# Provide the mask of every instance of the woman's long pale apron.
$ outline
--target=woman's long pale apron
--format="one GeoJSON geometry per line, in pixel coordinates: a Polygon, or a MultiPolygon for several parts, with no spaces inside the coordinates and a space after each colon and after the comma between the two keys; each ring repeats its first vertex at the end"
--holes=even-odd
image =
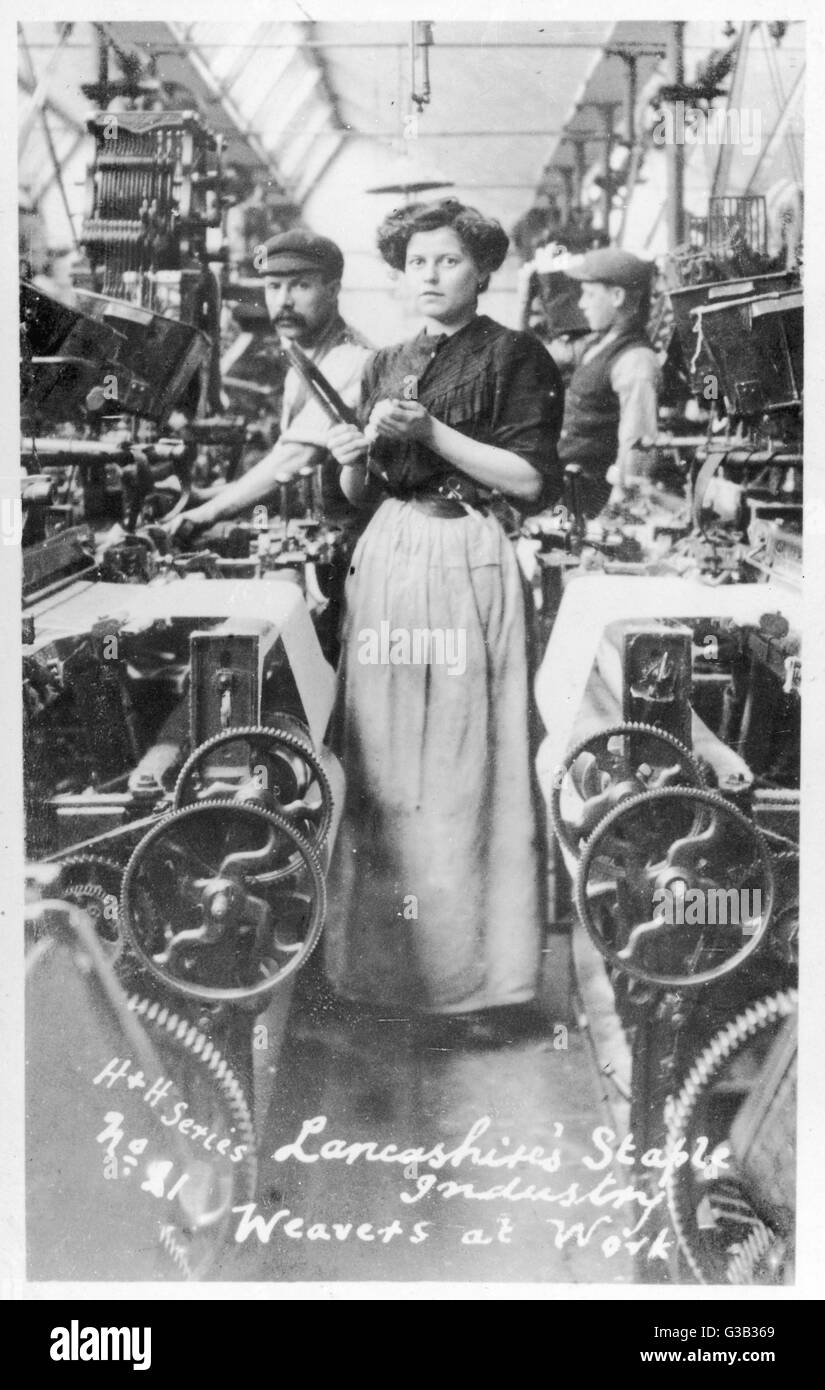
{"type": "Polygon", "coordinates": [[[413,504],[394,498],[384,501],[357,544],[347,585],[338,740],[347,780],[346,802],[330,873],[324,964],[332,986],[342,997],[401,1012],[462,1012],[527,1001],[535,996],[540,952],[540,858],[531,781],[524,598],[515,553],[496,518],[473,509],[461,518],[434,517],[413,504]]]}

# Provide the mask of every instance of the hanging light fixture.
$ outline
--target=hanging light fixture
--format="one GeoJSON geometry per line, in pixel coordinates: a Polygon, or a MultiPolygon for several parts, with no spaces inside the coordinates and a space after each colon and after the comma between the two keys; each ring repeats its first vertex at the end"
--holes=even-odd
{"type": "Polygon", "coordinates": [[[431,88],[429,66],[429,48],[433,42],[433,25],[431,21],[415,21],[411,22],[410,52],[411,72],[411,88],[410,95],[411,103],[417,107],[420,114],[431,99],[431,88]],[[420,91],[418,90],[420,76],[420,91]]]}
{"type": "Polygon", "coordinates": [[[410,27],[410,105],[418,109],[405,119],[405,137],[403,148],[392,160],[387,183],[365,189],[367,193],[393,195],[402,194],[406,200],[419,193],[454,187],[454,182],[446,179],[428,163],[413,155],[412,150],[417,132],[417,121],[425,106],[430,103],[432,93],[429,66],[429,48],[433,42],[433,23],[428,21],[412,21],[410,27]]]}
{"type": "Polygon", "coordinates": [[[385,180],[381,185],[367,188],[365,192],[373,194],[404,195],[405,199],[423,192],[429,192],[442,188],[454,187],[453,181],[447,180],[438,168],[428,160],[422,159],[410,146],[415,142],[407,142],[402,149],[393,155],[386,165],[385,180]]]}

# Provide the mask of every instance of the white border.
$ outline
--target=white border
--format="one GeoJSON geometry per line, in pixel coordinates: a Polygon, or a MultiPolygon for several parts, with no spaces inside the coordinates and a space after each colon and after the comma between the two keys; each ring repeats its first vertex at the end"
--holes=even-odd
{"type": "MultiPolygon", "coordinates": [[[[6,763],[0,817],[0,1298],[44,1300],[69,1297],[81,1300],[301,1299],[578,1300],[645,1301],[741,1299],[744,1291],[686,1286],[381,1283],[335,1284],[233,1283],[177,1284],[27,1283],[24,1276],[23,1040],[22,859],[22,780],[20,750],[19,549],[0,545],[0,643],[4,675],[0,697],[0,725],[6,736],[6,763]]],[[[757,1302],[819,1298],[825,1291],[825,1203],[822,1174],[825,1145],[825,1044],[819,1027],[824,1017],[825,937],[818,867],[825,854],[825,718],[820,711],[825,679],[825,548],[823,524],[806,527],[806,576],[804,602],[802,936],[797,1283],[790,1289],[748,1289],[747,1296],[757,1302]]],[[[809,409],[806,421],[806,495],[809,515],[825,516],[825,417],[815,407],[825,396],[825,298],[820,250],[825,232],[825,193],[819,139],[825,140],[825,17],[813,3],[777,7],[774,0],[727,1],[723,16],[732,19],[777,19],[803,19],[807,22],[806,133],[806,372],[809,409]]],[[[0,409],[7,445],[0,457],[0,497],[16,496],[18,432],[17,300],[16,22],[21,20],[169,20],[170,0],[107,0],[105,6],[39,0],[20,16],[0,18],[0,108],[5,136],[0,154],[0,325],[3,345],[0,373],[0,409]]],[[[480,22],[617,20],[621,17],[607,0],[539,5],[525,1],[424,0],[422,13],[349,0],[345,15],[334,1],[286,4],[245,0],[245,17],[264,21],[441,19],[480,22]]],[[[691,0],[690,5],[636,0],[632,20],[720,19],[718,0],[691,0]]],[[[174,20],[232,23],[223,0],[176,1],[174,20]]]]}

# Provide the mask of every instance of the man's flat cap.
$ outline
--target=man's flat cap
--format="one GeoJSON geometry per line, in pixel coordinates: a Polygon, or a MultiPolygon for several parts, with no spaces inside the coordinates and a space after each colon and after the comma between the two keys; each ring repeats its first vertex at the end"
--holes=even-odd
{"type": "Polygon", "coordinates": [[[265,258],[257,258],[262,276],[296,273],[303,271],[319,271],[328,279],[341,279],[344,267],[344,259],[340,248],[331,240],[306,230],[293,229],[272,237],[264,244],[265,258]]]}
{"type": "Polygon", "coordinates": [[[637,257],[629,252],[616,248],[609,247],[586,252],[577,266],[571,264],[565,273],[576,280],[586,282],[595,282],[624,287],[644,286],[649,284],[652,276],[653,264],[637,257]]]}

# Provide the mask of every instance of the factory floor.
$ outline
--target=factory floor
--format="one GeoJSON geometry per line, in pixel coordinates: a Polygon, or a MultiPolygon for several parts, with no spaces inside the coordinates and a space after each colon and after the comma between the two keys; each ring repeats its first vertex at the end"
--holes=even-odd
{"type": "Polygon", "coordinates": [[[255,1281],[431,1281],[550,1284],[628,1283],[632,1280],[631,1259],[619,1237],[629,1223],[623,1212],[572,1198],[592,1191],[608,1169],[591,1172],[581,1159],[599,1154],[592,1139],[594,1128],[613,1122],[572,986],[570,936],[557,932],[546,937],[542,994],[533,1027],[502,1046],[460,1044],[424,1033],[419,1023],[333,1008],[316,961],[300,976],[278,1065],[274,1096],[261,1144],[258,1201],[240,1220],[212,1278],[255,1281]],[[271,1155],[296,1144],[307,1121],[318,1120],[299,1152],[310,1157],[331,1139],[347,1145],[371,1141],[394,1154],[418,1147],[424,1154],[439,1142],[451,1153],[471,1136],[469,1147],[503,1156],[523,1145],[530,1158],[510,1168],[477,1165],[465,1154],[458,1165],[440,1168],[348,1155],[341,1146],[309,1163],[293,1154],[271,1155]],[[558,1150],[558,1170],[541,1166],[540,1151],[547,1161],[558,1150]],[[460,1193],[435,1185],[446,1182],[461,1185],[460,1193]],[[507,1198],[497,1194],[510,1183],[507,1198]]]}

